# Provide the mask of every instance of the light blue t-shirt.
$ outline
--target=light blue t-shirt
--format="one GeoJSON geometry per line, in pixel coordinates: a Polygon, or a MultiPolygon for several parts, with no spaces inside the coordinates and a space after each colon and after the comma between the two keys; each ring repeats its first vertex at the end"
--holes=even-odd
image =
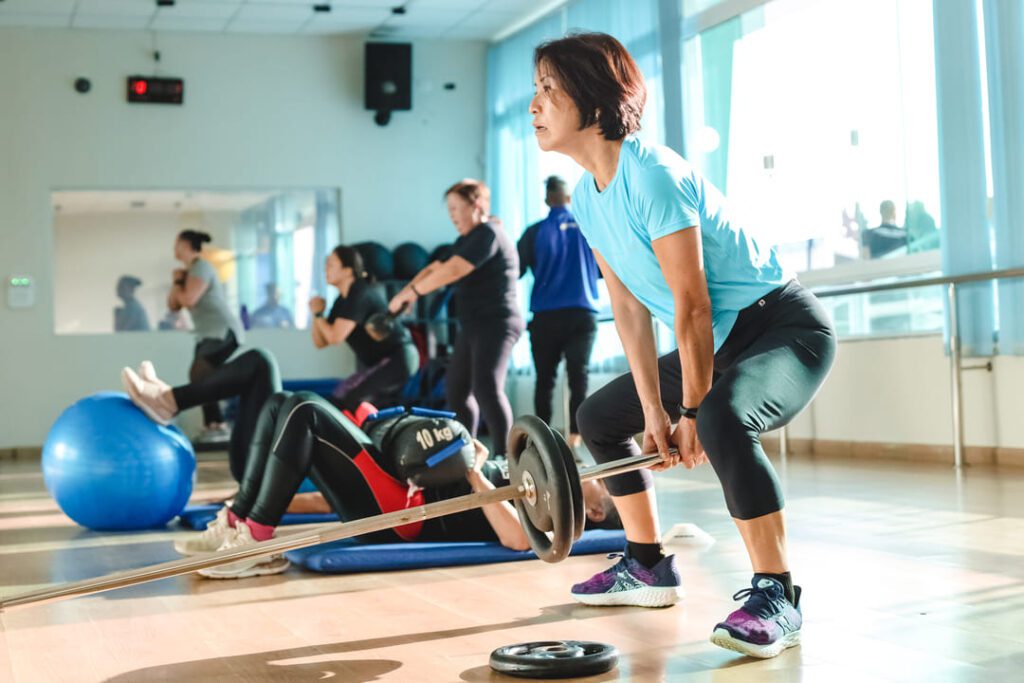
{"type": "Polygon", "coordinates": [[[763,247],[741,229],[730,224],[723,194],[707,181],[683,158],[667,147],[647,144],[630,135],[623,142],[615,175],[607,187],[598,193],[593,175],[585,172],[573,195],[574,211],[582,231],[590,245],[597,250],[631,293],[667,326],[674,328],[674,300],[652,248],[652,241],[686,228],[700,226],[705,270],[711,303],[715,352],[724,343],[740,311],[793,278],[780,264],[773,249],[763,247]]]}

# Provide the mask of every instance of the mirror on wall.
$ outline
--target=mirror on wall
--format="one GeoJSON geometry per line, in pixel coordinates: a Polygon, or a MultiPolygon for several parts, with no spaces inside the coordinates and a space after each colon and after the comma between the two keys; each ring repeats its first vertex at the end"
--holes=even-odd
{"type": "Polygon", "coordinates": [[[189,331],[194,325],[186,309],[174,313],[166,305],[174,271],[183,265],[174,258],[174,245],[179,232],[191,230],[209,234],[211,240],[202,246],[201,257],[209,261],[222,284],[227,303],[247,329],[269,328],[288,329],[308,327],[310,316],[307,303],[311,295],[325,293],[324,260],[340,240],[340,190],[333,188],[297,190],[65,190],[53,192],[55,328],[57,334],[94,334],[160,330],[189,331]]]}

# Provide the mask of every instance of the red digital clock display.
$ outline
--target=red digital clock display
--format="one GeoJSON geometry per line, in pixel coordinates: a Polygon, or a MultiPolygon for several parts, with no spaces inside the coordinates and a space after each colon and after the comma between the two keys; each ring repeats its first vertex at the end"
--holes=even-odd
{"type": "Polygon", "coordinates": [[[182,104],[184,91],[183,79],[177,78],[151,77],[142,76],[129,76],[127,80],[127,96],[129,102],[142,103],[182,104]]]}

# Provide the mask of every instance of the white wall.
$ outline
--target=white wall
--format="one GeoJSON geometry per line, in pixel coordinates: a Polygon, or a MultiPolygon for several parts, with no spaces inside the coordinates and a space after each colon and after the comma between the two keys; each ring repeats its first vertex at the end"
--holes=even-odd
{"type": "MultiPolygon", "coordinates": [[[[184,378],[192,346],[177,335],[56,336],[53,331],[53,221],[49,193],[55,189],[180,188],[257,189],[340,187],[343,240],[373,239],[392,245],[409,238],[430,245],[454,238],[439,194],[458,177],[483,175],[485,50],[482,43],[417,43],[414,47],[414,111],[396,112],[389,127],[377,127],[363,107],[363,40],[356,38],[161,34],[162,73],[185,78],[185,106],[127,105],[124,93],[126,75],[154,72],[149,34],[129,32],[0,29],[0,274],[25,273],[37,279],[37,305],[30,310],[12,310],[0,304],[0,329],[4,333],[0,361],[0,447],[40,444],[61,409],[87,393],[116,387],[119,367],[149,357],[171,380],[184,378]],[[92,79],[93,92],[79,96],[71,85],[78,75],[92,79]],[[458,85],[453,92],[441,87],[450,80],[458,85]]],[[[278,355],[285,377],[338,375],[348,369],[347,351],[311,352],[304,332],[257,331],[249,336],[250,343],[267,345],[278,355]]]]}

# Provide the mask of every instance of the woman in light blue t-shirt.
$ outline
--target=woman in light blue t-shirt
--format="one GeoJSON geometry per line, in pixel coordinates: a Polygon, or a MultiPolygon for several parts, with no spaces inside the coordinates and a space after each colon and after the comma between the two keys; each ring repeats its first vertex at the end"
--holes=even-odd
{"type": "MultiPolygon", "coordinates": [[[[598,463],[640,454],[633,435],[643,432],[643,452],[660,452],[665,460],[655,471],[681,464],[690,469],[710,460],[722,485],[728,508],[745,542],[754,571],[751,588],[740,592],[747,602],[715,627],[711,638],[718,645],[754,656],[771,657],[800,641],[800,587],[793,585],[788,566],[781,486],[760,442],[761,433],[786,425],[809,403],[827,376],[837,348],[832,325],[818,301],[781,267],[774,253],[730,221],[723,195],[673,150],[635,139],[647,96],[641,72],[627,51],[611,36],[593,33],[572,35],[539,46],[535,53],[535,94],[530,107],[539,148],[567,154],[587,170],[574,193],[574,210],[582,232],[592,247],[610,292],[616,325],[631,371],[587,398],[576,415],[581,434],[598,463]],[[651,314],[675,331],[678,349],[657,358],[651,314]]],[[[616,565],[573,587],[573,597],[586,604],[660,606],[674,603],[684,594],[674,556],[664,557],[650,472],[623,473],[607,481],[626,530],[628,548],[616,565]]]]}

